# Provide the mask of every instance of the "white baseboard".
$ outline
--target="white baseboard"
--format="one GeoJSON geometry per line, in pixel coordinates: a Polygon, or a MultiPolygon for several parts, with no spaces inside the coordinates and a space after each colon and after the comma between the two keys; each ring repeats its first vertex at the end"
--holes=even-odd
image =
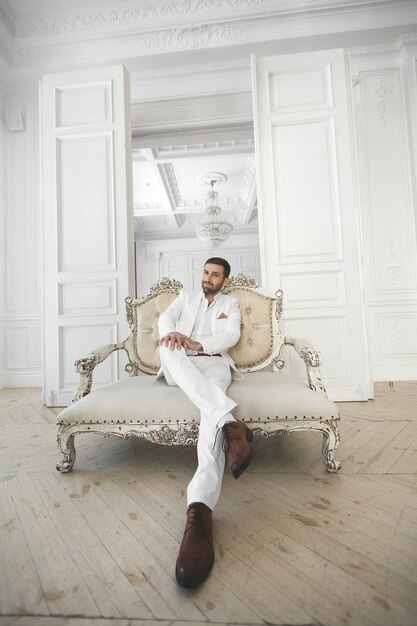
{"type": "Polygon", "coordinates": [[[374,382],[393,381],[413,381],[417,380],[417,364],[407,365],[397,365],[389,364],[386,366],[378,366],[372,368],[372,378],[374,382]]]}
{"type": "Polygon", "coordinates": [[[12,373],[7,371],[0,373],[0,388],[42,388],[42,373],[31,373],[27,372],[23,373],[12,373]]]}

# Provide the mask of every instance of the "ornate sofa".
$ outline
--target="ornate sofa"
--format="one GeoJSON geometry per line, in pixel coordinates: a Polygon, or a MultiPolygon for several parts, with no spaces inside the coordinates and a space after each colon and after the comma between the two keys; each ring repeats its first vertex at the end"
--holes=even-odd
{"type": "MultiPolygon", "coordinates": [[[[131,335],[123,342],[100,347],[75,363],[75,369],[80,375],[80,382],[71,404],[58,415],[58,443],[64,456],[56,469],[62,472],[72,471],[76,456],[74,442],[75,435],[91,432],[127,438],[134,435],[159,444],[172,445],[197,443],[199,424],[199,412],[180,389],[166,385],[164,379],[158,381],[155,375],[159,369],[158,318],[183,287],[178,281],[163,278],[151,288],[149,294],[140,299],[126,299],[127,318],[131,335]],[[121,349],[126,350],[128,361],[125,369],[131,376],[90,392],[94,369],[113,352],[121,349]]],[[[304,430],[320,431],[323,436],[322,454],[328,472],[335,472],[341,467],[334,455],[340,439],[338,430],[339,414],[336,405],[328,399],[320,377],[321,356],[308,341],[282,336],[279,323],[282,312],[283,293],[280,289],[274,296],[261,290],[253,280],[239,273],[223,291],[238,299],[242,316],[242,331],[240,340],[230,353],[245,378],[241,381],[233,381],[227,393],[238,403],[232,414],[243,421],[256,433],[265,437],[276,434],[304,430]],[[291,346],[305,363],[308,384],[280,372],[285,364],[281,357],[285,345],[291,346]]]]}

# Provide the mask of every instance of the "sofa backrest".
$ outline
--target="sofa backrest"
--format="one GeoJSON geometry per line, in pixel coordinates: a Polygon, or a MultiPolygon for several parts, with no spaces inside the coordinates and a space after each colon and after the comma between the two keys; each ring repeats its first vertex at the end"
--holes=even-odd
{"type": "MultiPolygon", "coordinates": [[[[242,274],[232,278],[223,292],[234,297],[239,301],[242,318],[241,336],[238,343],[228,351],[241,372],[256,371],[274,365],[282,367],[283,363],[279,358],[284,339],[279,327],[279,322],[282,311],[283,292],[279,290],[276,294],[272,295],[260,289],[254,280],[242,274]]],[[[124,344],[130,360],[126,368],[132,375],[140,371],[155,375],[160,367],[159,348],[158,317],[178,295],[182,288],[181,283],[165,277],[151,287],[149,294],[140,299],[126,299],[127,319],[132,334],[124,344]]]]}

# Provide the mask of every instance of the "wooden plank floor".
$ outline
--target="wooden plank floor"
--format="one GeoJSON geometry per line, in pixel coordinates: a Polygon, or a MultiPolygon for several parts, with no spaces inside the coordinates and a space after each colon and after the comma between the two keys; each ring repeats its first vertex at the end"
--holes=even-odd
{"type": "Polygon", "coordinates": [[[177,587],[174,577],[174,566],[184,526],[185,490],[195,468],[195,447],[162,448],[141,440],[106,439],[93,433],[76,437],[77,460],[73,473],[62,475],[54,470],[60,457],[56,445],[56,412],[41,406],[39,389],[0,390],[0,626],[144,626],[243,625],[416,626],[417,620],[417,382],[376,385],[375,401],[340,404],[342,414],[340,458],[344,466],[338,475],[326,474],[321,458],[321,439],[317,432],[254,440],[254,460],[249,470],[236,482],[226,472],[221,501],[215,512],[215,566],[204,586],[190,592],[177,587]]]}

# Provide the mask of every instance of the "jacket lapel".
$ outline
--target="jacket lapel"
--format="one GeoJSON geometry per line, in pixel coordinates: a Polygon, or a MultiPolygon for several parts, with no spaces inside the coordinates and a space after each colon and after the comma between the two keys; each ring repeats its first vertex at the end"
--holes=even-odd
{"type": "Polygon", "coordinates": [[[185,308],[181,316],[179,331],[188,336],[190,336],[195,322],[199,307],[201,299],[201,293],[192,294],[187,303],[185,303],[185,308]]]}

